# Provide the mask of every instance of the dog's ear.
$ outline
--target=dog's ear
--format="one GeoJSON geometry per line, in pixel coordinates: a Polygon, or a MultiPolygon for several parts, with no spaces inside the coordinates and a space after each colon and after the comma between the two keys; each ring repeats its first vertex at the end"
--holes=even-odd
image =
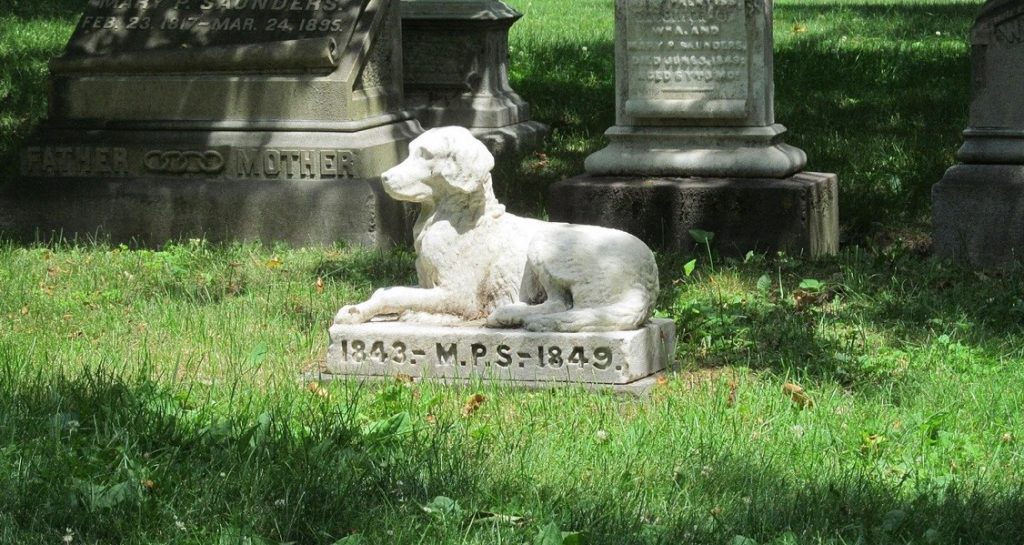
{"type": "Polygon", "coordinates": [[[467,131],[463,130],[449,138],[450,154],[440,167],[440,173],[447,181],[451,185],[462,192],[471,193],[479,189],[494,166],[494,158],[485,145],[474,137],[467,131]]]}

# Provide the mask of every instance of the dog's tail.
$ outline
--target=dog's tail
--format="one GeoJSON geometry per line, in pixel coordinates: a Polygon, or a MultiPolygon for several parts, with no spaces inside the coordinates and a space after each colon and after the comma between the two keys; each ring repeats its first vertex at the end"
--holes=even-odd
{"type": "MultiPolygon", "coordinates": [[[[608,305],[588,307],[577,307],[561,312],[524,317],[523,325],[526,329],[535,331],[584,332],[617,331],[638,329],[646,323],[651,315],[654,303],[648,289],[638,288],[626,291],[618,301],[608,305]]],[[[654,293],[658,292],[656,287],[654,293]]]]}

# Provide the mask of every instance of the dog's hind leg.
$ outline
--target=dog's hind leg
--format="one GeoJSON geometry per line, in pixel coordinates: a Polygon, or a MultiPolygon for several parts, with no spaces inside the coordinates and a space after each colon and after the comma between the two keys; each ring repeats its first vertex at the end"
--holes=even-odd
{"type": "Polygon", "coordinates": [[[517,303],[496,308],[487,319],[487,326],[508,328],[521,326],[530,317],[540,314],[545,315],[562,312],[569,308],[568,304],[562,299],[550,299],[538,304],[517,303]]]}
{"type": "Polygon", "coordinates": [[[530,331],[584,332],[630,330],[640,327],[649,318],[650,304],[644,294],[637,290],[627,291],[619,301],[607,305],[584,307],[576,307],[568,310],[546,314],[536,314],[524,318],[523,327],[530,331]]]}
{"type": "Polygon", "coordinates": [[[520,296],[527,301],[502,306],[495,309],[488,317],[487,322],[488,327],[500,327],[509,328],[522,326],[526,318],[537,315],[564,312],[572,306],[570,294],[566,291],[558,288],[542,276],[542,272],[528,263],[520,296]],[[529,303],[540,297],[546,298],[541,302],[534,304],[529,303]]]}

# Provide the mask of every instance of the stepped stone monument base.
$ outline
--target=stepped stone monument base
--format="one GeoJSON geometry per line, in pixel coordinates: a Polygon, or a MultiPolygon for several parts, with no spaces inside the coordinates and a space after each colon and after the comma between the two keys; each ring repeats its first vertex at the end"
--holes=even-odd
{"type": "Polygon", "coordinates": [[[1024,260],[1024,99],[1019,91],[1024,83],[1022,72],[1024,65],[1024,8],[1018,0],[989,0],[982,8],[971,30],[972,70],[972,93],[968,126],[963,132],[964,142],[956,157],[962,164],[951,167],[932,189],[934,241],[935,254],[942,258],[967,262],[974,266],[997,267],[1024,260]]]}
{"type": "Polygon", "coordinates": [[[594,224],[626,231],[656,247],[686,253],[691,251],[704,252],[689,234],[693,228],[715,233],[714,247],[724,255],[742,255],[751,250],[761,252],[783,251],[795,255],[821,256],[835,253],[838,247],[837,175],[804,171],[787,178],[696,178],[581,175],[552,185],[549,212],[551,220],[594,224]]]}
{"type": "Polygon", "coordinates": [[[976,164],[963,164],[950,168],[939,183],[932,188],[933,211],[934,246],[938,255],[947,259],[964,260],[972,265],[986,267],[1000,267],[1011,261],[1024,259],[1024,165],[976,164]]]}
{"type": "Polygon", "coordinates": [[[127,241],[157,245],[169,240],[193,237],[221,240],[283,241],[294,245],[331,244],[339,240],[362,245],[385,246],[408,238],[403,207],[383,194],[376,174],[404,158],[404,145],[420,131],[417,122],[406,119],[351,133],[323,131],[219,131],[87,130],[44,128],[22,151],[23,180],[10,186],[0,197],[0,206],[9,212],[0,216],[0,232],[23,239],[63,237],[109,237],[113,242],[127,241]]]}
{"type": "Polygon", "coordinates": [[[541,383],[587,383],[613,385],[629,384],[666,369],[674,354],[675,330],[672,320],[656,319],[641,329],[628,331],[577,333],[531,332],[520,329],[485,328],[480,325],[440,326],[382,321],[351,325],[335,325],[330,328],[330,342],[326,362],[328,376],[374,376],[393,377],[400,374],[416,378],[459,380],[471,377],[526,385],[541,383]]]}
{"type": "Polygon", "coordinates": [[[553,220],[595,224],[627,231],[655,246],[686,253],[696,246],[689,232],[696,229],[715,233],[713,246],[722,253],[741,255],[748,251],[778,251],[815,256],[835,253],[838,248],[837,175],[804,171],[807,153],[784,142],[786,128],[774,120],[772,1],[718,2],[649,2],[641,0],[616,0],[616,124],[605,132],[610,144],[585,159],[585,174],[554,184],[550,189],[549,214],[553,220]]]}
{"type": "Polygon", "coordinates": [[[799,172],[808,161],[804,151],[783,142],[786,129],[780,123],[767,126],[743,127],[636,127],[614,126],[605,132],[610,141],[609,146],[587,157],[585,165],[587,174],[603,176],[637,175],[660,176],[679,176],[681,172],[688,176],[785,178],[799,172]]]}

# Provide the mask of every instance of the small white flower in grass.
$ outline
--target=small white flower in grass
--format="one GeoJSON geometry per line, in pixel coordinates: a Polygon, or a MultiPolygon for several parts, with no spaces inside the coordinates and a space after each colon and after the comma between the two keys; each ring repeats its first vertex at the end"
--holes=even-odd
{"type": "Polygon", "coordinates": [[[745,496],[742,498],[742,502],[746,505],[750,506],[752,502],[752,498],[749,496],[745,496]]]}
{"type": "Polygon", "coordinates": [[[180,531],[186,531],[187,528],[185,523],[179,519],[175,514],[174,517],[174,524],[176,528],[180,531]]]}
{"type": "Polygon", "coordinates": [[[936,31],[935,34],[937,36],[941,36],[942,34],[942,32],[940,31],[936,31]]]}
{"type": "Polygon", "coordinates": [[[793,425],[790,429],[795,436],[799,438],[803,436],[805,431],[802,425],[793,425]]]}
{"type": "Polygon", "coordinates": [[[588,47],[586,46],[582,46],[582,48],[581,48],[583,52],[587,52],[588,51],[588,47]]]}
{"type": "Polygon", "coordinates": [[[706,477],[710,475],[712,471],[712,467],[708,465],[706,465],[702,467],[701,472],[700,472],[702,477],[706,477]]]}
{"type": "Polygon", "coordinates": [[[226,473],[224,472],[220,472],[219,475],[221,478],[225,478],[226,477],[226,473]]]}
{"type": "Polygon", "coordinates": [[[608,432],[602,429],[596,431],[595,436],[596,440],[600,443],[606,442],[609,438],[608,432]]]}
{"type": "Polygon", "coordinates": [[[69,544],[73,542],[74,538],[74,531],[70,528],[66,528],[65,533],[62,539],[63,543],[69,544]]]}
{"type": "Polygon", "coordinates": [[[283,498],[279,499],[276,499],[274,503],[275,507],[283,507],[287,506],[287,500],[283,498]]]}

